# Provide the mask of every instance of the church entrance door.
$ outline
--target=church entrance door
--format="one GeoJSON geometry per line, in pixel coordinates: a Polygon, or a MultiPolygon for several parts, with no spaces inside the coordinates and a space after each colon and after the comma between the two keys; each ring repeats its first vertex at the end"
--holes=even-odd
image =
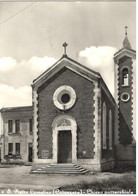
{"type": "Polygon", "coordinates": [[[67,131],[62,130],[64,131],[59,131],[58,134],[58,163],[71,163],[72,161],[72,136],[71,131],[65,130],[67,131]]]}

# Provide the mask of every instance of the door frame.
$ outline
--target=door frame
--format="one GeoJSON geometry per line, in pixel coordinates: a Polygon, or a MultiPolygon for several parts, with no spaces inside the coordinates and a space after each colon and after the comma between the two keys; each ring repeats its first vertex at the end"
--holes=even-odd
{"type": "Polygon", "coordinates": [[[56,117],[53,122],[52,124],[53,140],[53,163],[57,164],[58,162],[58,132],[61,131],[71,131],[72,139],[72,163],[76,163],[77,161],[77,125],[75,120],[72,116],[66,115],[61,115],[57,117],[56,117]]]}
{"type": "Polygon", "coordinates": [[[31,162],[33,162],[33,147],[32,143],[28,143],[28,158],[28,162],[30,162],[30,150],[29,148],[32,148],[32,158],[31,156],[32,161],[31,162]]]}
{"type": "MultiPolygon", "coordinates": [[[[59,148],[59,139],[60,137],[59,136],[60,132],[64,132],[62,131],[66,132],[67,131],[70,132],[70,138],[71,136],[70,140],[71,138],[71,145],[72,143],[72,135],[71,130],[64,130],[66,131],[63,130],[59,130],[58,133],[58,143],[57,141],[58,149],[58,153],[57,162],[60,163],[59,160],[59,153],[60,149],[59,148]]],[[[72,144],[71,146],[71,156],[72,154],[72,144]]],[[[71,163],[72,161],[72,155],[71,157],[71,163]]],[[[66,164],[68,162],[62,162],[66,164]]]]}

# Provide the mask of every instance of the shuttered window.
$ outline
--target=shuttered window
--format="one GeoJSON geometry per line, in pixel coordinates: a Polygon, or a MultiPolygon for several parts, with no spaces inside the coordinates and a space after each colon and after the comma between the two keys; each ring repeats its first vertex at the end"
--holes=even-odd
{"type": "Polygon", "coordinates": [[[32,119],[29,119],[29,131],[31,134],[33,130],[32,127],[32,119]]]}
{"type": "Polygon", "coordinates": [[[9,156],[11,154],[13,154],[13,143],[9,143],[8,146],[8,152],[9,156]]]}
{"type": "Polygon", "coordinates": [[[20,120],[15,120],[15,133],[19,133],[20,131],[20,120]]]}
{"type": "Polygon", "coordinates": [[[12,120],[8,120],[8,133],[12,133],[13,131],[13,121],[12,120]]]}
{"type": "Polygon", "coordinates": [[[16,143],[15,148],[16,154],[19,155],[20,153],[20,143],[16,143]]]}

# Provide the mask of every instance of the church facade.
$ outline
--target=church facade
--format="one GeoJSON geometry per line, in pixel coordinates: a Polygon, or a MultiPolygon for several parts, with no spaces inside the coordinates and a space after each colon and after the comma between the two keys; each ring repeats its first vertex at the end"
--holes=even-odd
{"type": "MultiPolygon", "coordinates": [[[[79,165],[88,170],[101,171],[110,170],[120,163],[126,163],[130,165],[135,162],[135,141],[134,137],[135,129],[135,117],[134,109],[132,108],[135,103],[134,85],[134,73],[132,70],[134,66],[134,60],[136,56],[135,51],[131,49],[130,44],[126,35],[123,44],[123,48],[114,55],[115,67],[115,99],[114,99],[100,74],[96,72],[68,57],[66,53],[52,66],[37,78],[33,81],[32,88],[32,110],[31,108],[33,119],[33,137],[32,141],[33,149],[33,166],[46,165],[58,165],[62,164],[66,165],[73,164],[79,165]]],[[[2,117],[3,125],[3,134],[5,131],[3,118],[2,117]]],[[[4,145],[8,146],[8,142],[4,145]]]]}
{"type": "Polygon", "coordinates": [[[34,128],[34,163],[52,163],[56,164],[61,163],[74,163],[79,164],[85,167],[99,170],[101,167],[101,162],[102,160],[102,165],[106,167],[106,164],[114,165],[115,154],[114,135],[114,124],[115,102],[104,82],[99,74],[81,65],[68,57],[65,54],[61,59],[48,70],[34,81],[33,86],[33,94],[34,128]]]}

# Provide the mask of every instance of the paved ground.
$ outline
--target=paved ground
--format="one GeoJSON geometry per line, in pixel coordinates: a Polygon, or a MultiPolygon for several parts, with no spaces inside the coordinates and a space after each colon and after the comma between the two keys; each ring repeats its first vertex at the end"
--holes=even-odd
{"type": "Polygon", "coordinates": [[[0,193],[1,193],[7,189],[15,189],[14,191],[17,189],[24,190],[28,190],[32,189],[39,190],[53,190],[58,188],[61,186],[68,184],[75,184],[83,181],[88,182],[90,182],[96,179],[100,180],[105,178],[108,179],[108,178],[113,176],[115,178],[123,175],[124,174],[111,173],[107,172],[101,173],[97,173],[89,175],[61,175],[53,174],[55,175],[39,174],[29,174],[30,170],[31,170],[31,166],[13,166],[10,168],[0,168],[0,193]]]}

